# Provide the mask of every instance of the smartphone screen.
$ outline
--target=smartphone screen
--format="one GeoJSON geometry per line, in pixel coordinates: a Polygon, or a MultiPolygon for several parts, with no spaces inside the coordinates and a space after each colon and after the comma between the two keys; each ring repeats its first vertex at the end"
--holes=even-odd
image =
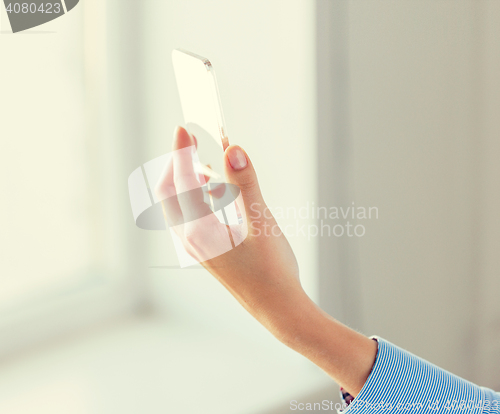
{"type": "Polygon", "coordinates": [[[240,222],[234,203],[234,195],[228,190],[228,186],[224,185],[224,152],[229,144],[214,69],[210,61],[206,58],[182,49],[175,49],[172,53],[172,59],[186,130],[195,137],[197,141],[198,164],[204,171],[197,171],[209,178],[204,190],[208,188],[206,200],[216,214],[217,205],[227,205],[223,212],[225,224],[235,224],[240,222]]]}
{"type": "Polygon", "coordinates": [[[172,53],[173,65],[186,128],[188,132],[196,137],[198,144],[197,152],[201,163],[214,172],[210,178],[210,182],[223,182],[223,153],[225,149],[229,145],[217,85],[214,68],[208,59],[190,52],[180,49],[175,49],[172,53]]]}

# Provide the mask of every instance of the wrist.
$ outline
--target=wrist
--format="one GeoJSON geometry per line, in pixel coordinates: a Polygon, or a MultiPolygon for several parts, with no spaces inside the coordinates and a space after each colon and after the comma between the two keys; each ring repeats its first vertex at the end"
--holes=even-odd
{"type": "Polygon", "coordinates": [[[288,315],[279,327],[279,332],[281,336],[281,341],[289,347],[307,356],[305,350],[315,348],[319,345],[317,339],[319,334],[326,328],[326,324],[332,319],[318,307],[306,294],[301,300],[297,301],[288,315]]]}
{"type": "Polygon", "coordinates": [[[306,296],[307,300],[302,300],[294,309],[277,329],[275,336],[287,346],[309,359],[323,370],[354,397],[359,393],[369,375],[377,353],[377,343],[342,324],[323,311],[311,300],[306,296]]]}
{"type": "Polygon", "coordinates": [[[264,291],[250,299],[246,298],[237,297],[241,304],[274,336],[283,343],[289,346],[295,336],[299,322],[303,315],[309,313],[303,310],[307,309],[311,301],[299,284],[298,287],[288,285],[285,289],[281,288],[277,290],[273,287],[268,286],[264,291]]]}
{"type": "Polygon", "coordinates": [[[265,317],[261,321],[266,327],[276,338],[289,347],[299,352],[301,348],[309,346],[311,339],[311,325],[318,326],[324,317],[323,313],[312,300],[308,296],[301,288],[300,292],[295,292],[286,299],[286,303],[282,306],[277,304],[271,309],[267,311],[265,317]]]}

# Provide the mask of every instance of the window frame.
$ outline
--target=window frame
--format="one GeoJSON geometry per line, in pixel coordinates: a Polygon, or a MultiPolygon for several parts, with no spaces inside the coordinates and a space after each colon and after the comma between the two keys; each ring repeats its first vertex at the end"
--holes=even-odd
{"type": "Polygon", "coordinates": [[[90,180],[93,184],[89,189],[95,206],[102,214],[99,224],[107,248],[103,262],[97,271],[91,271],[88,277],[78,278],[75,282],[57,286],[43,293],[21,297],[17,303],[0,311],[0,358],[32,347],[56,337],[97,324],[103,321],[128,315],[146,307],[146,280],[140,276],[146,267],[145,245],[138,235],[130,212],[127,187],[127,154],[136,154],[140,149],[140,141],[130,139],[123,132],[123,118],[127,110],[121,97],[120,86],[129,76],[134,76],[134,68],[123,64],[124,54],[107,53],[124,40],[121,35],[132,36],[130,31],[122,32],[124,23],[134,15],[132,8],[122,10],[118,13],[107,13],[107,9],[111,9],[109,3],[96,0],[86,0],[78,5],[70,14],[80,13],[83,20],[82,47],[84,71],[85,123],[86,127],[85,138],[91,146],[89,163],[97,165],[90,180]],[[124,147],[128,148],[128,152],[115,150],[124,147]],[[117,69],[122,76],[117,78],[117,69]]]}

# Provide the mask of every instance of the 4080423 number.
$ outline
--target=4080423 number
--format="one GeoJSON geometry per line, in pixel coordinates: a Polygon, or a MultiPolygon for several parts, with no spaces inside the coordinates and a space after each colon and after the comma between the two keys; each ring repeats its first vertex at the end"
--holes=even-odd
{"type": "Polygon", "coordinates": [[[6,8],[7,13],[32,13],[32,14],[36,13],[57,14],[61,13],[61,3],[50,3],[42,3],[38,5],[34,3],[9,3],[6,8]]]}

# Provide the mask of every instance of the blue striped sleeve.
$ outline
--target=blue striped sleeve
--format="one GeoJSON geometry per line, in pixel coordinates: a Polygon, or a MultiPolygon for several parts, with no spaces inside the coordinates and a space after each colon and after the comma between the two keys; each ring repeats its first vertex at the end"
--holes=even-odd
{"type": "Polygon", "coordinates": [[[368,379],[360,392],[347,408],[337,411],[343,414],[365,414],[369,413],[400,414],[407,413],[416,414],[425,413],[442,414],[500,414],[500,395],[489,389],[475,385],[432,364],[402,349],[379,337],[374,337],[378,343],[378,350],[376,360],[368,379]]]}

